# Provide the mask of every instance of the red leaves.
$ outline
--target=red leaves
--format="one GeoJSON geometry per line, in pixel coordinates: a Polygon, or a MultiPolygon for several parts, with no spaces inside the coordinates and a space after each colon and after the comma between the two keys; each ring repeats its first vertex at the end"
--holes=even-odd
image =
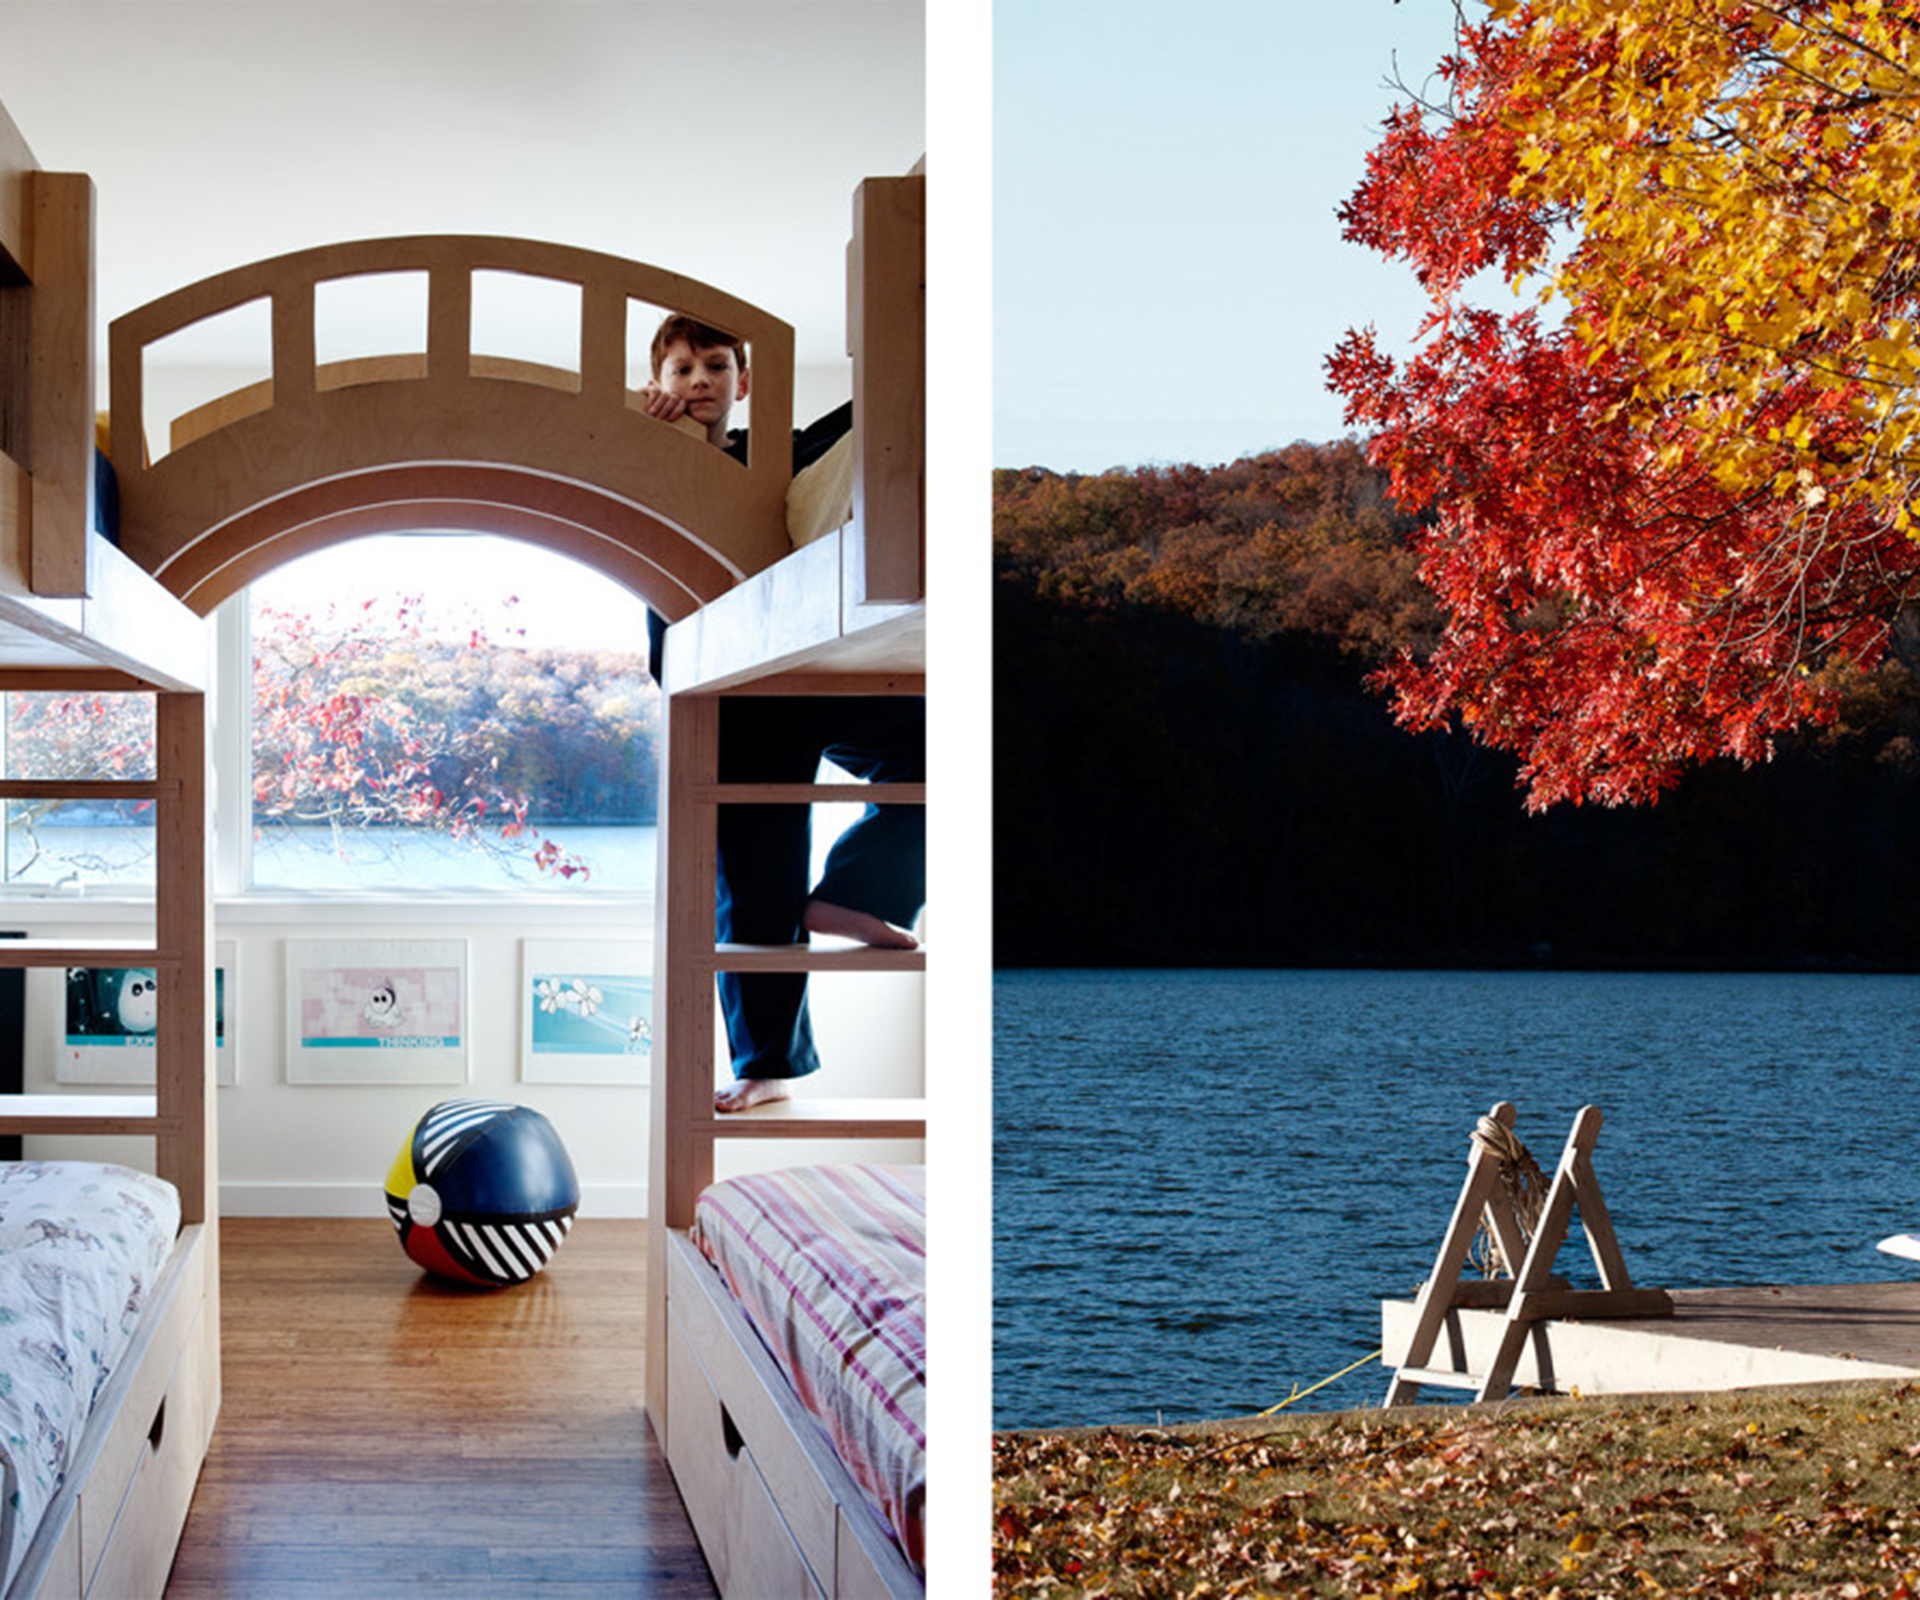
{"type": "MultiPolygon", "coordinates": [[[[1518,753],[1530,802],[1648,800],[1706,758],[1766,759],[1780,733],[1831,714],[1830,668],[1873,665],[1884,651],[1892,618],[1920,587],[1920,554],[1885,507],[1829,493],[1829,466],[1872,455],[1861,390],[1835,381],[1816,358],[1756,362],[1752,316],[1734,311],[1686,343],[1674,311],[1652,336],[1621,309],[1654,301],[1672,257],[1655,248],[1583,295],[1549,328],[1530,309],[1496,315],[1469,298],[1477,274],[1541,274],[1564,239],[1603,216],[1619,241],[1637,196],[1608,189],[1603,155],[1554,144],[1556,106],[1619,65],[1623,31],[1581,29],[1546,5],[1501,9],[1501,19],[1462,29],[1442,73],[1449,105],[1394,113],[1342,218],[1347,238],[1408,264],[1434,301],[1419,349],[1402,363],[1387,358],[1371,332],[1349,332],[1328,359],[1329,376],[1404,508],[1431,508],[1435,519],[1418,545],[1421,578],[1444,607],[1445,629],[1431,654],[1403,657],[1378,678],[1413,728],[1459,718],[1485,742],[1518,753]],[[1558,159],[1591,176],[1582,219],[1572,191],[1535,180],[1558,159]]],[[[1859,155],[1819,139],[1801,165],[1828,171],[1859,155]]],[[[1656,52],[1638,57],[1633,82],[1653,82],[1674,63],[1656,52]]],[[[1796,289],[1776,264],[1783,327],[1796,289]]],[[[1643,193],[1672,195],[1669,178],[1656,176],[1643,193]]]]}
{"type": "MultiPolygon", "coordinates": [[[[523,724],[538,722],[542,741],[560,732],[521,679],[502,668],[483,627],[468,627],[465,637],[441,646],[423,633],[415,600],[365,601],[344,615],[260,608],[254,659],[255,811],[262,818],[356,828],[400,825],[438,830],[494,850],[523,846],[531,834],[528,797],[502,779],[502,752],[523,724]]],[[[567,879],[586,877],[585,863],[549,842],[531,854],[537,870],[567,879]]]]}

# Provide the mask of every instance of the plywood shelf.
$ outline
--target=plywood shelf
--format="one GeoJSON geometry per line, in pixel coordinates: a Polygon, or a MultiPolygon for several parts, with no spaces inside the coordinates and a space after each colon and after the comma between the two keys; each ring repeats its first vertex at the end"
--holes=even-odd
{"type": "Polygon", "coordinates": [[[0,940],[0,970],[21,967],[71,967],[132,968],[165,967],[179,963],[179,954],[161,948],[151,942],[130,942],[124,939],[49,939],[0,940]]]}
{"type": "Polygon", "coordinates": [[[54,1133],[80,1135],[156,1134],[161,1126],[155,1095],[35,1094],[0,1094],[0,1134],[35,1134],[54,1133]]]}
{"type": "Polygon", "coordinates": [[[896,783],[874,784],[855,782],[833,783],[726,783],[703,785],[691,790],[695,803],[805,804],[833,803],[925,805],[927,785],[920,783],[896,783]]]}
{"type": "Polygon", "coordinates": [[[179,783],[150,779],[102,780],[22,779],[0,779],[0,800],[69,800],[129,801],[170,799],[179,793],[179,783]]]}
{"type": "Polygon", "coordinates": [[[696,1130],[718,1138],[868,1138],[925,1139],[926,1107],[925,1099],[837,1098],[791,1098],[768,1103],[740,1112],[713,1116],[695,1123],[696,1130]]]}
{"type": "Polygon", "coordinates": [[[697,960],[695,965],[709,974],[716,972],[920,972],[925,970],[926,948],[897,949],[838,943],[834,944],[759,945],[727,944],[716,946],[711,955],[697,960]]]}

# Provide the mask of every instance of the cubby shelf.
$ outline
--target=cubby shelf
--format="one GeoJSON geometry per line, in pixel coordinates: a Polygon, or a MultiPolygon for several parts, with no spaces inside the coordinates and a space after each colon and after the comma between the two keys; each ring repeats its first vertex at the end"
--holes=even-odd
{"type": "Polygon", "coordinates": [[[925,948],[893,949],[838,942],[831,944],[764,945],[724,944],[715,946],[710,955],[696,955],[696,963],[710,973],[719,971],[740,972],[919,972],[925,970],[925,948]]]}
{"type": "Polygon", "coordinates": [[[160,1122],[155,1095],[43,1094],[0,1094],[0,1134],[40,1134],[53,1133],[79,1135],[156,1134],[160,1122]]]}
{"type": "Polygon", "coordinates": [[[835,783],[712,783],[695,786],[690,793],[695,804],[801,804],[834,803],[925,805],[927,788],[926,784],[841,782],[835,783]]]}
{"type": "Polygon", "coordinates": [[[699,1121],[693,1126],[705,1135],[735,1139],[862,1138],[924,1139],[927,1107],[924,1099],[890,1098],[819,1098],[791,1098],[699,1121]]]}
{"type": "Polygon", "coordinates": [[[19,967],[163,967],[177,965],[181,959],[178,953],[161,948],[150,940],[67,938],[0,939],[0,969],[19,967]]]}
{"type": "Polygon", "coordinates": [[[157,801],[175,798],[181,793],[179,781],[154,779],[98,780],[22,779],[0,779],[0,800],[36,800],[157,801]]]}

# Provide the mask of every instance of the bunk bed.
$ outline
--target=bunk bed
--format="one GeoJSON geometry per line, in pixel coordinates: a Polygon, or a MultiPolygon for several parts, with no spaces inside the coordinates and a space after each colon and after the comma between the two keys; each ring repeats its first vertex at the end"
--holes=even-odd
{"type": "MultiPolygon", "coordinates": [[[[78,419],[91,419],[91,360],[76,353],[60,404],[32,399],[33,462],[0,482],[30,579],[0,571],[0,618],[33,617],[38,670],[65,666],[162,691],[162,846],[157,949],[140,960],[179,973],[163,1015],[159,1109],[103,1115],[94,1099],[74,1131],[151,1129],[181,1190],[199,1297],[197,1386],[138,1421],[141,1446],[176,1453],[189,1492],[218,1393],[213,1184],[204,1017],[185,1002],[207,986],[204,720],[198,619],[257,575],[311,549],[361,534],[440,525],[527,539],[573,555],[628,584],[669,621],[650,1166],[648,1409],[723,1595],[922,1594],[923,1553],[912,1529],[890,1529],[693,1235],[696,1204],[713,1183],[715,1145],[727,1140],[924,1140],[924,1102],[796,1099],[723,1119],[713,1111],[716,970],[924,971],[920,950],[716,948],[713,930],[716,807],[757,801],[925,804],[924,785],[720,785],[716,771],[719,706],[728,695],[924,695],[924,174],[869,180],[856,192],[848,269],[855,428],[845,448],[797,479],[791,470],[792,331],[774,317],[709,286],[639,263],[535,241],[459,235],[370,240],[300,251],[218,274],[114,319],[108,356],[119,547],[83,531],[86,512],[40,514],[42,481],[81,507],[92,479],[78,451],[78,419]],[[624,359],[636,307],[667,307],[743,336],[753,355],[753,444],[745,464],[643,413],[624,359]],[[152,347],[192,324],[257,301],[268,305],[268,377],[153,426],[146,381],[152,347]],[[473,275],[489,270],[551,278],[578,290],[580,355],[571,369],[505,360],[472,348],[473,275]],[[425,350],[343,361],[316,359],[315,297],[330,279],[410,272],[427,286],[425,350]]],[[[59,273],[30,276],[37,378],[46,319],[91,328],[90,273],[72,244],[59,273]]],[[[65,237],[36,198],[32,259],[65,237]]],[[[887,1497],[917,1511],[924,1491],[911,1483],[887,1497]]],[[[75,198],[79,187],[33,179],[28,188],[75,198]]],[[[159,1561],[179,1532],[143,1535],[159,1561]]],[[[117,1578],[101,1595],[158,1590],[117,1578]]],[[[164,1352],[142,1360],[130,1384],[166,1363],[164,1352]]],[[[898,1298],[924,1297],[924,1272],[898,1298]]],[[[151,1385],[127,1401],[136,1419],[151,1385]]],[[[17,296],[0,328],[18,327],[17,296]]]]}
{"type": "Polygon", "coordinates": [[[729,1115],[715,1114],[715,974],[722,970],[925,970],[922,950],[715,947],[713,910],[716,810],[721,804],[842,799],[923,805],[923,787],[854,785],[722,785],[717,778],[720,704],[730,694],[924,694],[924,181],[918,174],[862,185],[849,254],[849,340],[855,369],[850,518],[820,538],[796,528],[797,549],[680,621],[667,632],[667,793],[662,814],[650,1192],[649,1409],[723,1595],[917,1595],[924,1592],[924,1268],[924,1173],[856,1164],[836,1173],[812,1167],[714,1183],[716,1144],[730,1140],[925,1138],[924,1102],[796,1098],[729,1115]],[[814,1381],[771,1354],[806,1341],[781,1333],[783,1310],[747,1307],[733,1281],[743,1254],[767,1255],[764,1231],[781,1234],[775,1277],[800,1284],[817,1342],[840,1357],[840,1379],[870,1386],[849,1404],[802,1404],[814,1381]],[[811,1193],[826,1190],[865,1214],[859,1240],[826,1231],[811,1193]],[[849,1436],[882,1419],[891,1443],[848,1452],[849,1436]],[[830,1299],[860,1327],[832,1323],[823,1305],[830,1299]]]}
{"type": "Polygon", "coordinates": [[[0,781],[0,800],[138,800],[155,810],[156,889],[152,935],[107,946],[31,938],[0,943],[5,966],[142,965],[162,975],[153,1095],[0,1094],[0,1135],[121,1135],[153,1140],[154,1176],[112,1163],[25,1161],[0,1166],[13,1234],[0,1261],[0,1295],[18,1310],[27,1299],[5,1285],[26,1281],[36,1314],[51,1283],[70,1281],[95,1302],[90,1311],[61,1302],[68,1326],[125,1336],[124,1348],[95,1362],[48,1334],[29,1334],[0,1353],[11,1374],[38,1355],[74,1369],[79,1388],[40,1400],[33,1439],[4,1442],[5,1507],[0,1509],[0,1588],[10,1600],[156,1595],[163,1588],[220,1403],[219,1314],[211,1046],[211,928],[207,873],[206,646],[203,622],[112,544],[95,450],[92,185],[84,175],[43,172],[4,108],[0,108],[0,689],[155,693],[157,754],[150,778],[0,781]],[[103,1281],[90,1279],[109,1225],[45,1201],[50,1186],[126,1195],[132,1212],[151,1212],[158,1228],[152,1248],[103,1281]]]}
{"type": "MultiPolygon", "coordinates": [[[[650,1189],[649,1411],[723,1594],[922,1593],[917,1536],[889,1530],[692,1234],[697,1198],[713,1183],[715,1144],[732,1139],[923,1140],[923,1103],[796,1099],[725,1119],[714,1115],[716,970],[923,971],[920,950],[715,948],[713,926],[716,807],[756,801],[925,803],[924,785],[721,786],[716,765],[720,703],[730,695],[924,694],[924,175],[867,180],[855,194],[848,266],[854,424],[850,438],[797,478],[791,469],[792,329],[712,287],[642,264],[536,241],[462,236],[371,240],[295,252],[205,279],[115,319],[111,329],[112,432],[125,552],[199,613],[290,556],[357,534],[439,525],[537,540],[623,580],[668,621],[650,1189]],[[745,338],[754,370],[752,445],[745,463],[644,414],[624,364],[637,307],[671,308],[745,338]],[[147,351],[180,328],[253,302],[268,303],[270,377],[170,419],[165,453],[154,451],[145,388],[147,351]],[[473,275],[484,270],[532,274],[574,286],[580,308],[578,366],[563,369],[492,357],[472,347],[473,275]],[[322,283],[372,273],[415,273],[426,280],[426,350],[327,363],[316,360],[313,308],[322,283]]],[[[919,1506],[910,1484],[891,1498],[919,1506]]]]}

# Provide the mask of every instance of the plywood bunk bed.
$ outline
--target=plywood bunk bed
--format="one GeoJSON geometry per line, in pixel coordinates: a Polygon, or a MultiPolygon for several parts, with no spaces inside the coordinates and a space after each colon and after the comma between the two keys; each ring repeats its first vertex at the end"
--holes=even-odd
{"type": "MultiPolygon", "coordinates": [[[[748,578],[668,631],[666,794],[662,820],[650,1189],[649,1409],[723,1596],[913,1596],[924,1593],[924,1168],[804,1167],[713,1185],[716,1143],[731,1140],[925,1138],[924,1102],[794,1098],[728,1116],[714,1112],[717,971],[925,970],[922,951],[810,947],[715,947],[716,808],[758,801],[876,800],[876,785],[721,785],[718,775],[720,705],[730,695],[924,694],[924,183],[916,175],[862,186],[849,258],[849,333],[855,371],[851,521],[748,578]],[[716,1265],[729,1217],[741,1222],[727,1271],[783,1233],[778,1276],[808,1283],[860,1320],[851,1336],[817,1304],[802,1307],[817,1342],[844,1350],[838,1375],[799,1380],[797,1388],[867,1385],[849,1404],[818,1396],[830,1426],[798,1400],[793,1374],[768,1352],[803,1342],[757,1328],[716,1265]],[[863,1215],[860,1267],[821,1264],[844,1249],[811,1213],[796,1225],[797,1205],[824,1191],[863,1215]],[[880,1258],[905,1272],[843,1296],[847,1280],[880,1258]],[[848,1442],[868,1426],[886,1436],[848,1442]]],[[[924,787],[900,784],[889,803],[924,804],[924,787]]],[[[918,1059],[923,1040],[901,1042],[918,1059]]]]}
{"type": "Polygon", "coordinates": [[[131,966],[155,968],[160,981],[154,1095],[0,1094],[0,1135],[115,1135],[153,1140],[153,1174],[110,1163],[29,1160],[0,1163],[0,1303],[31,1314],[0,1329],[0,1476],[0,1591],[10,1600],[158,1595],[163,1588],[220,1402],[219,1317],[211,1064],[211,929],[207,869],[206,648],[203,622],[112,545],[96,492],[92,262],[93,189],[85,175],[42,172],[18,130],[0,107],[0,689],[156,694],[156,757],[150,778],[0,780],[0,797],[12,802],[86,799],[148,803],[155,813],[156,901],[151,936],[105,945],[36,938],[0,941],[0,963],[12,967],[131,966]],[[130,1233],[137,1219],[152,1223],[145,1241],[117,1259],[108,1235],[130,1233]],[[29,1371],[62,1380],[34,1401],[22,1397],[29,1371]]]}
{"type": "MultiPolygon", "coordinates": [[[[649,1411],[723,1593],[737,1596],[923,1593],[915,1538],[892,1534],[689,1236],[697,1199],[714,1179],[714,1146],[725,1139],[924,1139],[923,1103],[795,1100],[723,1120],[713,1113],[716,970],[923,971],[920,951],[716,948],[713,935],[716,807],[746,801],[870,800],[867,786],[799,785],[731,792],[717,781],[718,705],[729,695],[923,695],[924,177],[919,172],[860,185],[848,261],[854,424],[850,439],[796,479],[791,462],[793,335],[780,320],[715,288],[645,264],[536,241],[472,236],[383,239],[319,247],[230,270],[118,317],[111,328],[112,431],[124,551],[199,614],[290,557],[362,533],[441,527],[519,537],[572,555],[627,584],[666,619],[666,791],[662,803],[650,1192],[649,1411]],[[645,414],[627,371],[634,327],[666,308],[744,338],[753,368],[751,447],[746,463],[645,414]],[[164,454],[154,451],[146,395],[147,352],[179,330],[255,301],[267,303],[269,376],[172,418],[164,454]],[[485,271],[546,278],[576,291],[579,361],[564,368],[508,359],[474,348],[474,277],[485,271]],[[412,275],[425,287],[425,350],[325,362],[316,359],[315,306],[323,284],[377,274],[412,275]]],[[[888,785],[887,803],[924,804],[924,786],[888,785]]]]}
{"type": "MultiPolygon", "coordinates": [[[[792,331],[776,318],[709,286],[647,265],[531,240],[419,236],[325,246],[234,269],[120,316],[111,329],[112,431],[125,552],[202,615],[258,574],[312,548],[365,533],[448,526],[527,539],[570,554],[628,584],[667,621],[667,792],[662,803],[651,1168],[649,1409],[717,1579],[728,1595],[921,1593],[915,1539],[892,1535],[688,1234],[722,1139],[924,1139],[922,1103],[795,1100],[729,1119],[714,1116],[714,976],[718,969],[922,971],[920,952],[838,949],[717,950],[713,940],[715,807],[739,802],[871,799],[859,786],[799,785],[730,793],[717,782],[718,705],[729,695],[924,694],[923,381],[924,177],[917,172],[860,186],[848,263],[855,422],[851,439],[797,479],[791,467],[792,331]],[[753,369],[752,444],[746,463],[644,415],[626,368],[636,320],[666,308],[728,330],[748,342],[753,369]],[[182,328],[256,301],[268,305],[270,376],[173,418],[164,455],[153,450],[145,388],[147,351],[182,328]],[[506,359],[474,348],[473,284],[480,271],[541,276],[577,290],[579,361],[567,368],[506,359]],[[314,307],[323,284],[373,274],[411,275],[425,284],[425,350],[328,362],[317,360],[314,307]],[[819,488],[843,473],[844,495],[819,488]]],[[[888,785],[887,803],[924,804],[924,786],[888,785]]]]}

